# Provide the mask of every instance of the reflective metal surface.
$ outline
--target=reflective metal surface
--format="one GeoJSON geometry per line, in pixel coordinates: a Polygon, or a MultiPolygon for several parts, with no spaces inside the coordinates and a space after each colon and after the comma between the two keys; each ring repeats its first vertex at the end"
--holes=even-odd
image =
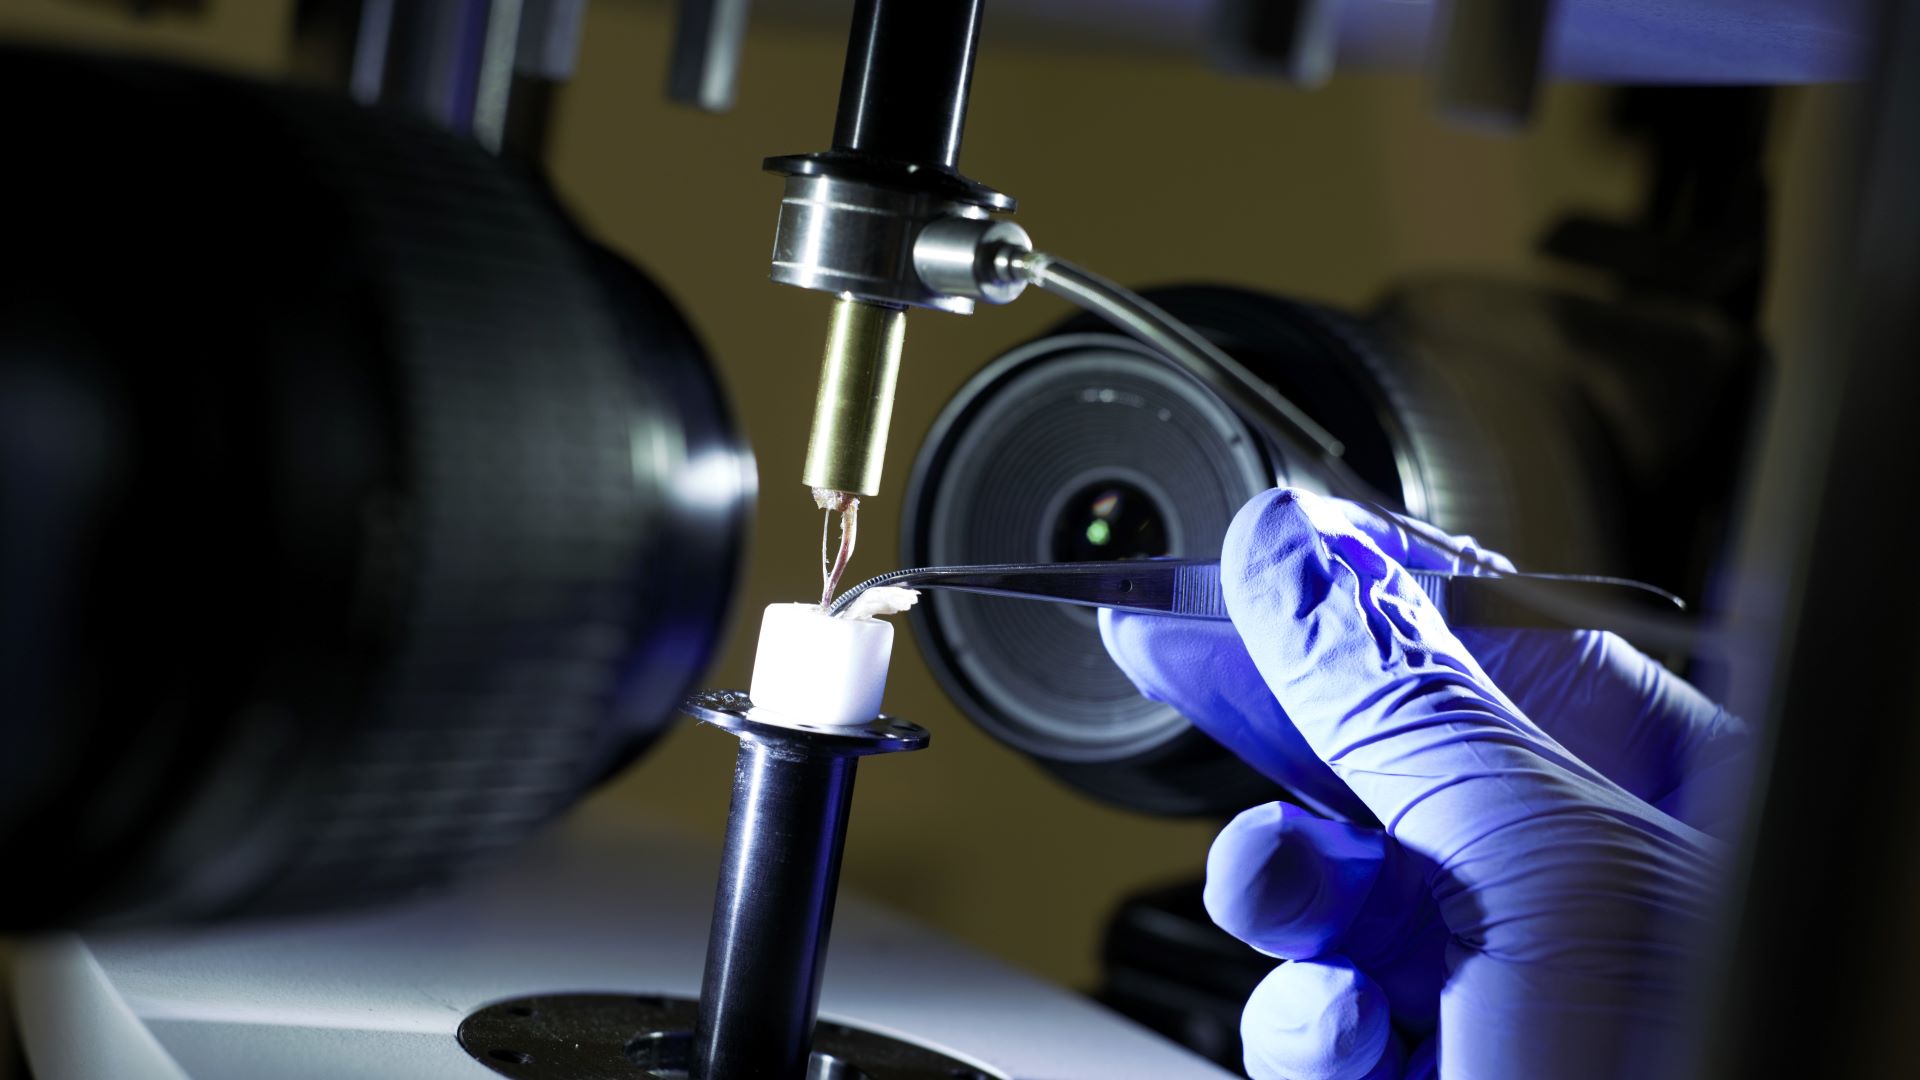
{"type": "Polygon", "coordinates": [[[825,175],[788,175],[778,220],[770,274],[774,282],[851,296],[867,301],[929,308],[968,315],[975,305],[969,298],[939,294],[922,281],[914,266],[914,243],[927,223],[951,217],[984,218],[987,212],[977,206],[940,195],[825,175]]]}
{"type": "Polygon", "coordinates": [[[958,163],[984,0],[855,0],[833,142],[835,148],[877,158],[955,169],[958,163]]]}
{"type": "MultiPolygon", "coordinates": [[[[494,1002],[469,1015],[459,1027],[459,1043],[475,1059],[498,1074],[520,1080],[646,1080],[688,1077],[692,1064],[692,1028],[698,1005],[689,999],[654,995],[584,993],[539,995],[494,1002]]],[[[832,1022],[819,1024],[804,1069],[793,1080],[988,1080],[1004,1080],[1004,1076],[916,1043],[856,1027],[832,1022]]]]}
{"type": "Polygon", "coordinates": [[[1363,501],[1381,502],[1383,497],[1343,460],[1344,448],[1336,438],[1266,381],[1189,326],[1146,299],[1116,283],[1052,255],[1038,251],[1012,268],[1035,284],[1103,318],[1154,349],[1186,373],[1249,416],[1268,424],[1273,434],[1313,467],[1335,494],[1363,501]]]}
{"type": "MultiPolygon", "coordinates": [[[[837,615],[869,588],[893,586],[921,589],[936,588],[1177,617],[1228,620],[1218,560],[1136,559],[1077,563],[1010,564],[903,569],[878,576],[843,592],[829,610],[837,615]]],[[[1683,600],[1668,591],[1636,581],[1601,576],[1528,573],[1477,575],[1409,569],[1405,574],[1421,587],[1443,618],[1455,627],[1608,630],[1632,638],[1641,630],[1670,633],[1680,628],[1670,623],[1686,608],[1683,600]]]]}
{"type": "Polygon", "coordinates": [[[923,749],[930,743],[930,732],[918,725],[883,714],[866,725],[812,725],[794,722],[757,710],[746,692],[735,690],[707,690],[688,697],[681,710],[694,719],[741,736],[781,743],[796,751],[811,750],[849,756],[863,756],[923,749]]]}
{"type": "Polygon", "coordinates": [[[935,292],[998,304],[1010,303],[1023,292],[1028,281],[1016,271],[1016,261],[1033,251],[1032,241],[1024,229],[1010,221],[983,220],[978,218],[946,218],[928,224],[917,237],[913,253],[915,269],[923,283],[935,292]]]}
{"type": "Polygon", "coordinates": [[[808,487],[872,497],[879,493],[906,325],[905,311],[842,297],[833,307],[801,480],[808,487]]]}
{"type": "Polygon", "coordinates": [[[688,1074],[696,1080],[729,1080],[748,1077],[797,1078],[804,1075],[811,1048],[857,762],[861,756],[922,749],[929,733],[915,725],[881,715],[865,726],[813,725],[757,712],[746,694],[736,691],[711,691],[693,696],[684,707],[689,716],[736,734],[741,740],[701,988],[700,1007],[692,1027],[688,1074]]]}

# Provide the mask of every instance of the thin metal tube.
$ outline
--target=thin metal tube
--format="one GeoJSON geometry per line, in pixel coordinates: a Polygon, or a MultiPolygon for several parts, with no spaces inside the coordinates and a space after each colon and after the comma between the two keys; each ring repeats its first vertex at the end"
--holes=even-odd
{"type": "Polygon", "coordinates": [[[904,343],[906,313],[901,309],[842,296],[835,301],[822,360],[814,411],[800,481],[810,489],[868,497],[879,495],[886,447],[904,343]]]}
{"type": "MultiPolygon", "coordinates": [[[[1395,523],[1420,537],[1422,543],[1446,552],[1462,565],[1505,573],[1504,567],[1490,566],[1480,553],[1461,545],[1391,508],[1392,501],[1363,480],[1343,459],[1340,442],[1266,382],[1192,328],[1131,290],[1059,257],[1003,244],[984,246],[975,263],[1002,277],[1020,278],[1097,315],[1152,348],[1155,352],[1253,419],[1264,422],[1275,436],[1313,465],[1319,478],[1334,494],[1356,502],[1383,521],[1395,523]]],[[[1702,653],[1723,641],[1733,628],[1707,629],[1690,620],[1644,617],[1581,601],[1567,600],[1556,613],[1570,625],[1620,625],[1629,618],[1636,638],[1646,647],[1702,653]]]]}
{"type": "Polygon", "coordinates": [[[1343,461],[1344,446],[1314,420],[1234,358],[1148,300],[1091,271],[1053,255],[1035,252],[1016,259],[1016,272],[1023,272],[1031,283],[1100,316],[1162,354],[1190,376],[1252,418],[1264,422],[1294,450],[1312,461],[1335,495],[1375,504],[1388,501],[1343,461]]]}

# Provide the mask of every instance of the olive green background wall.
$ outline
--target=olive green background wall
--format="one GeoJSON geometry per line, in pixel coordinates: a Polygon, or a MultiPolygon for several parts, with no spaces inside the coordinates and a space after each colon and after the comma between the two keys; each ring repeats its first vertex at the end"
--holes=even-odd
{"type": "MultiPolygon", "coordinates": [[[[1602,95],[1580,87],[1550,90],[1531,133],[1512,140],[1451,130],[1431,116],[1423,86],[1411,76],[1345,75],[1315,94],[1221,76],[1182,56],[1012,42],[990,34],[979,58],[962,167],[1021,200],[1019,219],[1043,244],[1130,284],[1213,279],[1357,306],[1407,271],[1448,267],[1542,275],[1530,244],[1550,218],[1570,207],[1625,214],[1634,206],[1643,165],[1636,150],[1604,130],[1602,95]]],[[[652,272],[684,306],[720,367],[760,463],[761,506],[730,643],[708,684],[744,686],[760,607],[817,592],[819,517],[797,479],[828,299],[765,281],[779,182],[758,169],[764,156],[826,147],[845,42],[843,26],[761,20],[748,40],[737,109],[716,117],[667,106],[660,95],[670,25],[663,5],[594,0],[577,77],[560,98],[549,162],[558,190],[588,228],[652,272]]],[[[844,882],[967,942],[1056,980],[1090,985],[1102,921],[1123,892],[1199,870],[1215,823],[1148,819],[1089,803],[977,732],[938,692],[903,626],[886,707],[935,731],[931,751],[862,768],[844,882]]],[[[988,358],[1068,314],[1052,297],[1033,295],[971,317],[913,314],[889,456],[888,492],[867,503],[853,579],[896,566],[895,521],[908,466],[937,409],[988,358]]],[[[105,2],[0,0],[0,33],[161,52],[267,76],[286,69],[289,0],[222,0],[202,18],[130,19],[105,2]]],[[[733,741],[717,732],[680,728],[600,797],[604,810],[668,822],[716,840],[725,816],[733,741]]]]}

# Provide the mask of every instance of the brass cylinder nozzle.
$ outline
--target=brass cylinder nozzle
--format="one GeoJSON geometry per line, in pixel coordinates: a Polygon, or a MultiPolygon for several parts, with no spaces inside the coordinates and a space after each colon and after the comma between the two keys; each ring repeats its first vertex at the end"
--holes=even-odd
{"type": "Polygon", "coordinates": [[[836,300],[828,333],[802,479],[808,487],[868,496],[878,495],[904,337],[906,317],[904,310],[844,297],[836,300]]]}

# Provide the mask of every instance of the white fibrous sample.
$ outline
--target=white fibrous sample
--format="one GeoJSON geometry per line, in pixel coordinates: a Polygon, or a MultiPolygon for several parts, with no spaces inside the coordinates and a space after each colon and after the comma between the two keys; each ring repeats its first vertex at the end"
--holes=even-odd
{"type": "Polygon", "coordinates": [[[826,616],[815,604],[774,604],[765,609],[750,686],[755,711],[770,721],[804,725],[863,725],[878,716],[889,664],[893,634],[892,624],[874,619],[852,619],[826,616]]]}
{"type": "Polygon", "coordinates": [[[869,588],[859,593],[843,612],[836,617],[844,619],[869,619],[903,613],[917,602],[919,594],[915,589],[897,586],[881,586],[869,588]]]}

